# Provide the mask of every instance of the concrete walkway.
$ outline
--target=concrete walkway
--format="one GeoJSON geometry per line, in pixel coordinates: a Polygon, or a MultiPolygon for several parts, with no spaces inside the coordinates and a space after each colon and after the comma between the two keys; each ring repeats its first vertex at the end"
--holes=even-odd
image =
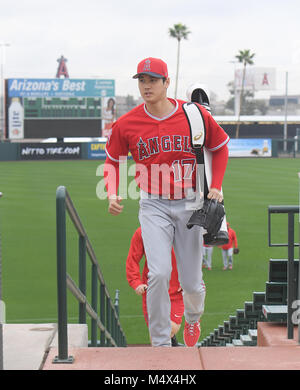
{"type": "Polygon", "coordinates": [[[153,370],[191,370],[195,371],[210,370],[300,370],[300,347],[298,343],[298,331],[295,327],[293,340],[288,340],[286,326],[272,323],[259,323],[257,331],[257,347],[212,347],[190,348],[183,347],[171,348],[154,348],[147,346],[135,346],[124,348],[89,348],[87,325],[68,325],[68,354],[74,358],[73,364],[53,363],[54,358],[58,355],[57,340],[57,324],[4,324],[4,369],[9,370],[140,370],[148,371],[153,370]]]}
{"type": "Polygon", "coordinates": [[[50,349],[48,356],[43,368],[45,370],[161,370],[274,370],[300,370],[300,348],[298,344],[297,329],[295,328],[293,340],[287,340],[286,326],[280,324],[266,323],[258,323],[257,347],[212,347],[190,348],[183,347],[169,348],[136,347],[118,348],[69,348],[69,354],[75,359],[73,364],[53,364],[53,359],[57,354],[57,348],[50,349]]]}
{"type": "MultiPolygon", "coordinates": [[[[57,332],[57,324],[50,323],[48,324],[3,324],[3,365],[4,370],[38,370],[42,368],[48,352],[52,348],[57,348],[58,343],[57,332]]],[[[87,325],[71,324],[68,327],[68,345],[71,347],[88,347],[88,332],[87,325]]]]}
{"type": "Polygon", "coordinates": [[[181,347],[175,348],[162,348],[133,347],[129,348],[93,348],[83,349],[73,348],[69,350],[70,354],[74,357],[74,364],[53,364],[52,361],[58,350],[51,350],[43,369],[48,370],[148,370],[191,370],[195,371],[202,370],[300,370],[300,347],[291,348],[287,347],[212,347],[190,348],[181,347]]]}

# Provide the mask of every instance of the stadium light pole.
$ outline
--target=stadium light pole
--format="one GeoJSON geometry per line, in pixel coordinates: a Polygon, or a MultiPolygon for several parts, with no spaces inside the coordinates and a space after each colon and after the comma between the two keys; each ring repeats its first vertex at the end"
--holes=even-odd
{"type": "Polygon", "coordinates": [[[5,137],[5,128],[4,130],[5,122],[4,118],[5,114],[5,91],[4,74],[5,54],[5,48],[10,46],[10,43],[0,42],[1,52],[1,64],[0,69],[1,89],[1,108],[0,115],[1,113],[0,132],[0,141],[2,141],[5,137]]]}
{"type": "Polygon", "coordinates": [[[237,116],[238,114],[239,109],[238,104],[239,106],[239,99],[240,101],[238,94],[237,84],[236,75],[236,64],[240,62],[232,60],[231,59],[230,63],[234,64],[234,115],[237,116]]]}

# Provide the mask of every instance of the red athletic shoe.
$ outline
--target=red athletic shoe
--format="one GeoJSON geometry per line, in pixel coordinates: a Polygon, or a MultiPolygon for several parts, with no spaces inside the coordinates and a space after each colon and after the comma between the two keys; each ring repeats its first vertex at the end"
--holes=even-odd
{"type": "Polygon", "coordinates": [[[184,332],[184,340],[185,344],[187,347],[191,347],[195,346],[198,341],[201,332],[200,323],[198,320],[196,323],[190,324],[186,322],[185,321],[184,332]]]}

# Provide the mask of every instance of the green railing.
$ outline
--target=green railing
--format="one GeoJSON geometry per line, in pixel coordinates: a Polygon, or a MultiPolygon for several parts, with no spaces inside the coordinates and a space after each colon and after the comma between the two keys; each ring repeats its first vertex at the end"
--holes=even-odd
{"type": "Polygon", "coordinates": [[[104,347],[126,347],[126,339],[119,320],[119,290],[116,291],[115,301],[113,303],[108,291],[94,251],[70,197],[65,187],[60,185],[56,192],[56,216],[57,250],[57,291],[58,313],[58,355],[54,358],[53,363],[73,363],[73,357],[68,355],[67,287],[79,302],[79,323],[86,324],[86,314],[88,313],[91,318],[91,339],[90,346],[93,347],[99,346],[104,347]],[[79,238],[79,287],[67,272],[66,237],[66,211],[77,231],[79,238]],[[86,294],[86,254],[88,254],[91,261],[91,304],[87,301],[86,294]],[[100,338],[98,342],[98,329],[100,329],[100,338]]]}

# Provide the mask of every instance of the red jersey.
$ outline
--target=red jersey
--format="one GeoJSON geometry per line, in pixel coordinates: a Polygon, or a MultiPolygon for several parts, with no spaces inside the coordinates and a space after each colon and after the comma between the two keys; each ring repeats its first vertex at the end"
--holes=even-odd
{"type": "Polygon", "coordinates": [[[225,250],[227,250],[234,247],[236,248],[238,247],[237,236],[236,238],[236,233],[233,229],[228,226],[227,228],[228,230],[229,242],[226,244],[219,247],[225,250]]]}
{"type": "MultiPolygon", "coordinates": [[[[127,279],[129,284],[134,290],[141,284],[148,284],[148,275],[147,277],[149,271],[145,254],[141,231],[140,226],[135,232],[132,238],[130,247],[126,263],[126,271],[127,279]],[[141,277],[140,273],[140,269],[139,264],[144,255],[145,257],[145,262],[144,266],[141,277]]],[[[180,285],[178,279],[178,274],[174,250],[172,247],[172,271],[169,286],[169,291],[170,299],[182,299],[182,292],[178,292],[180,285]]]]}
{"type": "MultiPolygon", "coordinates": [[[[117,163],[122,161],[130,151],[136,164],[136,180],[139,187],[147,193],[163,195],[168,194],[174,195],[182,192],[184,188],[195,188],[196,182],[195,170],[196,166],[196,160],[195,155],[190,146],[190,131],[186,117],[182,107],[184,101],[169,99],[174,104],[174,110],[164,118],[155,117],[148,112],[145,104],[140,105],[121,117],[114,123],[111,134],[106,145],[106,153],[111,162],[117,163]]],[[[229,140],[228,135],[215,121],[205,108],[198,105],[202,113],[206,126],[205,147],[211,151],[217,151],[226,145],[229,140]]]]}

